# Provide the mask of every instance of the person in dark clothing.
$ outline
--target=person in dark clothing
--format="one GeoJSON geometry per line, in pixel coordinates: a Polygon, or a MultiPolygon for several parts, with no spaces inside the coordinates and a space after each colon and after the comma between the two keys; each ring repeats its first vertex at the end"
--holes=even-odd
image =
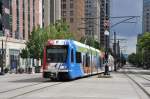
{"type": "Polygon", "coordinates": [[[105,70],[104,75],[109,75],[109,68],[107,64],[105,66],[105,70]]]}

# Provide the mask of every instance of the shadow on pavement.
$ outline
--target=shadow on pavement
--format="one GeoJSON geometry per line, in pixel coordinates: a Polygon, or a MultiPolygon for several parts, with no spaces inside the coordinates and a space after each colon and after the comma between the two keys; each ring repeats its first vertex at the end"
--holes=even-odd
{"type": "Polygon", "coordinates": [[[38,77],[39,78],[36,78],[24,79],[12,81],[8,81],[10,82],[19,83],[25,83],[38,82],[54,82],[49,79],[46,79],[38,77]]]}

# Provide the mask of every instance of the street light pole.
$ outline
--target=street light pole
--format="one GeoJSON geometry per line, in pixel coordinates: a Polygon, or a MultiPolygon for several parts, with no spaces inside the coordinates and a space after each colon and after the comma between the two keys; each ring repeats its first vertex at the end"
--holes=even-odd
{"type": "Polygon", "coordinates": [[[116,62],[116,32],[114,32],[114,43],[113,47],[114,53],[114,59],[115,57],[114,62],[114,71],[117,71],[116,62]]]}
{"type": "Polygon", "coordinates": [[[4,68],[3,70],[4,62],[4,53],[3,42],[3,38],[2,40],[2,59],[1,63],[2,61],[1,68],[1,73],[3,76],[4,72],[4,68]]]}
{"type": "Polygon", "coordinates": [[[107,64],[108,62],[109,52],[108,48],[109,50],[109,33],[106,29],[104,33],[105,35],[105,75],[106,75],[110,74],[107,72],[109,72],[109,68],[107,64]]]}

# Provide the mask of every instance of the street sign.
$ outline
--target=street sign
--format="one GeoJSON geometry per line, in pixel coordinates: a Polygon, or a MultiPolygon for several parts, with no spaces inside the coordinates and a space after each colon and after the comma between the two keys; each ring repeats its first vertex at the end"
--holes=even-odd
{"type": "Polygon", "coordinates": [[[108,19],[107,21],[105,18],[104,23],[104,27],[109,27],[110,23],[108,19]]]}

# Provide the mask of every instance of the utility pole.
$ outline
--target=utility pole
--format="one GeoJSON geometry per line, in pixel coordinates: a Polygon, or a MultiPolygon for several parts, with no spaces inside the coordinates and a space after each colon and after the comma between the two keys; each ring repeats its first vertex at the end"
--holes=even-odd
{"type": "Polygon", "coordinates": [[[117,71],[116,60],[117,56],[116,58],[116,32],[114,32],[114,43],[113,47],[114,53],[114,71],[117,71]]]}
{"type": "Polygon", "coordinates": [[[104,33],[105,35],[105,73],[103,74],[108,75],[109,75],[109,69],[108,64],[109,50],[109,31],[108,33],[107,28],[104,33]]]}
{"type": "Polygon", "coordinates": [[[3,38],[2,40],[2,59],[1,63],[2,61],[1,66],[1,73],[3,76],[4,72],[4,67],[3,69],[4,63],[4,53],[3,42],[3,38]]]}
{"type": "Polygon", "coordinates": [[[120,56],[120,41],[118,39],[117,46],[117,56],[118,66],[120,69],[120,59],[121,61],[120,56]]]}

